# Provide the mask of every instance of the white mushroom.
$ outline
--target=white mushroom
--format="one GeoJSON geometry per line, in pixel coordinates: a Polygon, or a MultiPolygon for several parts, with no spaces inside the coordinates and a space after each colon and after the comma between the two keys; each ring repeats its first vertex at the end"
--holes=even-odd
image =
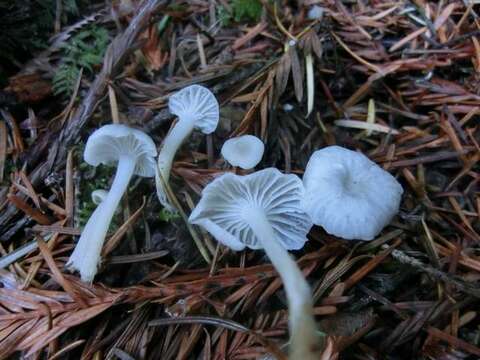
{"type": "Polygon", "coordinates": [[[178,121],[170,131],[164,140],[158,158],[158,170],[155,177],[156,181],[157,195],[162,205],[169,211],[174,211],[168,200],[160,175],[162,176],[164,182],[168,183],[173,160],[176,152],[183,142],[191,133],[196,128],[200,130],[205,134],[209,134],[216,130],[219,119],[219,105],[214,95],[205,87],[198,85],[192,85],[181,90],[173,95],[169,98],[169,109],[171,113],[178,116],[178,121]]]}
{"type": "Polygon", "coordinates": [[[230,165],[239,167],[243,169],[252,169],[259,163],[263,156],[264,150],[264,144],[260,139],[252,135],[245,135],[233,138],[226,141],[223,145],[221,150],[221,154],[230,165]]]}
{"type": "Polygon", "coordinates": [[[337,146],[329,146],[313,153],[307,165],[303,179],[305,187],[305,197],[304,204],[306,211],[311,217],[314,223],[323,227],[328,233],[345,239],[372,240],[391,220],[398,211],[403,191],[402,187],[394,177],[369,159],[363,154],[337,146]]]}
{"type": "Polygon", "coordinates": [[[312,296],[310,288],[302,273],[288,253],[287,249],[300,249],[304,244],[312,223],[301,207],[301,200],[303,196],[303,186],[301,181],[296,175],[285,175],[272,167],[244,176],[228,173],[219,177],[205,187],[200,201],[190,216],[189,221],[203,227],[219,241],[234,250],[241,250],[247,247],[254,249],[263,248],[283,280],[288,300],[290,317],[289,322],[291,337],[291,359],[313,360],[319,358],[319,354],[315,352],[318,347],[318,340],[313,312],[312,296]]]}
{"type": "Polygon", "coordinates": [[[319,20],[323,17],[324,9],[321,7],[317,5],[313,5],[309,10],[307,14],[308,19],[313,20],[319,20]]]}
{"type": "Polygon", "coordinates": [[[92,202],[96,205],[98,205],[102,203],[106,198],[109,192],[103,189],[97,189],[92,192],[91,195],[92,202]]]}
{"type": "Polygon", "coordinates": [[[117,165],[117,170],[111,187],[106,197],[91,215],[69,260],[67,266],[80,272],[82,281],[92,282],[96,273],[104,240],[113,216],[133,174],[145,177],[153,177],[155,173],[155,157],[157,153],[155,145],[149,136],[138,130],[130,128],[124,125],[113,124],[104,126],[97,130],[88,138],[84,153],[84,160],[91,165],[96,166],[101,163],[107,165],[117,165]]]}

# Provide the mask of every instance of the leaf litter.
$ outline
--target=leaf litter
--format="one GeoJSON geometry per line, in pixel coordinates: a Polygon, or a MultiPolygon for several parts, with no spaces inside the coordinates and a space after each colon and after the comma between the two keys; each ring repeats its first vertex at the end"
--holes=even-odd
{"type": "MultiPolygon", "coordinates": [[[[116,215],[116,224],[106,245],[99,275],[91,286],[83,283],[64,268],[80,230],[81,204],[90,196],[82,191],[85,174],[80,145],[94,128],[113,120],[143,129],[160,144],[173,120],[166,110],[168,96],[185,86],[201,82],[218,96],[222,111],[219,129],[206,141],[199,135],[183,146],[173,166],[172,193],[187,216],[207,182],[230,170],[218,153],[222,143],[231,136],[247,133],[256,134],[266,143],[266,154],[261,164],[301,175],[311,152],[332,143],[360,150],[399,179],[405,190],[401,212],[375,241],[358,244],[338,239],[315,227],[304,250],[294,253],[315,294],[315,311],[321,331],[327,335],[323,359],[371,359],[461,359],[480,357],[479,299],[480,161],[480,56],[478,16],[473,2],[445,1],[344,2],[327,0],[255,2],[261,11],[250,18],[239,1],[213,0],[185,1],[148,0],[117,2],[111,9],[101,1],[73,21],[63,24],[49,46],[11,74],[4,92],[17,99],[10,104],[1,99],[0,150],[0,359],[20,353],[40,359],[73,358],[172,359],[233,359],[282,358],[288,344],[285,294],[277,275],[261,252],[233,253],[197,229],[193,230],[211,264],[204,262],[182,217],[161,217],[152,182],[135,181],[123,201],[125,211],[116,215]],[[53,96],[52,78],[61,63],[61,49],[91,24],[108,30],[110,42],[100,64],[76,76],[64,98],[53,96]],[[308,20],[307,12],[312,5],[323,8],[321,19],[308,20]]],[[[87,180],[95,182],[100,173],[87,180]]]]}

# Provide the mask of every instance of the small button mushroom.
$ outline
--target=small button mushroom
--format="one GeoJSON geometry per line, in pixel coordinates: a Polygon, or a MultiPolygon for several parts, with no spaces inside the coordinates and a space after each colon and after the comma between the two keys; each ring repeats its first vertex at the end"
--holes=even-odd
{"type": "MultiPolygon", "coordinates": [[[[96,189],[98,190],[94,190],[91,194],[91,198],[93,203],[98,206],[105,200],[109,192],[103,189],[96,189]]],[[[115,211],[115,215],[119,213],[121,209],[117,207],[117,208],[115,211]]]]}
{"type": "Polygon", "coordinates": [[[302,208],[303,186],[301,181],[296,175],[285,175],[273,167],[244,176],[227,173],[217,178],[205,187],[200,201],[193,211],[189,219],[191,223],[202,226],[220,242],[234,250],[241,250],[247,247],[254,249],[263,248],[281,277],[285,287],[289,306],[289,322],[291,337],[291,359],[318,359],[318,339],[314,317],[311,290],[306,280],[297,265],[288,254],[287,249],[299,249],[303,247],[312,224],[309,218],[302,208]]]}
{"type": "Polygon", "coordinates": [[[211,91],[204,87],[199,85],[192,85],[181,90],[173,95],[169,99],[169,109],[171,113],[178,116],[178,121],[166,136],[161,147],[158,159],[158,170],[155,177],[156,181],[157,195],[162,205],[168,210],[173,212],[174,208],[169,202],[162,182],[160,178],[160,173],[164,182],[168,183],[173,160],[176,152],[183,142],[191,133],[196,128],[200,130],[205,134],[209,134],[216,130],[219,119],[219,106],[215,97],[211,91]]]}
{"type": "Polygon", "coordinates": [[[307,14],[307,18],[310,20],[319,20],[323,17],[324,9],[321,7],[317,5],[313,5],[309,10],[307,14]]]}
{"type": "Polygon", "coordinates": [[[337,146],[329,146],[313,153],[307,165],[303,179],[305,190],[304,207],[314,223],[321,226],[330,234],[349,240],[372,240],[391,220],[398,211],[403,191],[402,187],[394,177],[369,159],[363,154],[337,146]]]}
{"type": "Polygon", "coordinates": [[[259,163],[263,156],[264,150],[264,144],[260,139],[252,135],[245,135],[237,137],[228,140],[224,143],[221,150],[221,154],[229,164],[235,167],[237,166],[246,170],[254,168],[259,163]]]}
{"type": "Polygon", "coordinates": [[[91,194],[91,197],[92,201],[95,205],[99,205],[100,204],[104,201],[108,194],[108,191],[107,191],[103,189],[96,189],[98,190],[94,190],[91,194]]]}
{"type": "Polygon", "coordinates": [[[88,138],[84,153],[84,160],[91,165],[97,166],[101,163],[107,165],[117,165],[117,170],[111,187],[106,197],[91,215],[69,260],[67,266],[80,272],[82,281],[91,282],[96,274],[103,243],[113,216],[133,174],[145,177],[153,177],[155,173],[155,158],[157,154],[156,147],[150,137],[141,131],[120,124],[104,125],[98,129],[88,138]]]}

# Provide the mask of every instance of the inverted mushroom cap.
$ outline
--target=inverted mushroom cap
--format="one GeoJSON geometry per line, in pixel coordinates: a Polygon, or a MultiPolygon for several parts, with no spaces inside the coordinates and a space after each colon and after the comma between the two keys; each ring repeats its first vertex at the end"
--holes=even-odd
{"type": "Polygon", "coordinates": [[[260,139],[252,135],[244,135],[227,140],[222,146],[221,153],[227,162],[233,166],[238,166],[244,169],[253,169],[260,161],[264,152],[264,144],[260,139]]]}
{"type": "Polygon", "coordinates": [[[203,133],[208,134],[212,133],[217,127],[219,119],[219,105],[213,93],[205,87],[198,85],[191,85],[170,96],[169,101],[169,112],[178,116],[180,120],[185,120],[194,121],[196,128],[200,129],[203,133]]]}
{"type": "Polygon", "coordinates": [[[301,180],[295,175],[285,175],[274,168],[268,168],[248,175],[241,176],[228,173],[219,177],[207,185],[202,192],[202,198],[190,215],[189,222],[202,226],[215,237],[218,241],[235,250],[241,250],[245,248],[258,249],[262,247],[260,241],[254,233],[246,220],[250,210],[255,209],[263,210],[275,233],[276,239],[286,249],[301,249],[306,241],[306,236],[312,226],[312,222],[301,207],[301,199],[303,195],[303,186],[301,180]]]}
{"type": "Polygon", "coordinates": [[[387,225],[398,211],[403,191],[402,187],[394,177],[362,154],[337,146],[329,146],[313,153],[307,165],[303,179],[305,190],[304,206],[306,211],[311,217],[314,223],[321,226],[329,233],[345,239],[371,240],[387,225]]]}
{"type": "Polygon", "coordinates": [[[136,157],[136,164],[134,174],[145,177],[153,177],[155,174],[156,163],[154,158],[157,154],[156,146],[150,137],[142,131],[119,124],[108,124],[98,129],[88,138],[84,153],[84,160],[93,166],[97,166],[101,163],[107,165],[115,164],[121,156],[132,156],[136,157]]]}

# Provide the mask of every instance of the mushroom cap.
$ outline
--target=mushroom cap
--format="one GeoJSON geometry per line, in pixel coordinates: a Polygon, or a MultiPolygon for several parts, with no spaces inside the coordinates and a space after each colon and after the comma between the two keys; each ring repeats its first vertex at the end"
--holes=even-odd
{"type": "Polygon", "coordinates": [[[317,5],[313,5],[309,10],[307,14],[307,16],[309,20],[317,20],[322,18],[323,17],[324,9],[321,7],[317,5]]]}
{"type": "Polygon", "coordinates": [[[107,165],[112,165],[116,164],[121,156],[132,156],[136,157],[136,164],[134,174],[145,177],[154,177],[156,164],[155,159],[157,152],[156,147],[153,141],[148,135],[141,131],[121,124],[110,124],[105,125],[93,132],[87,141],[84,152],[84,160],[91,165],[97,166],[101,163],[107,165]]]}
{"type": "Polygon", "coordinates": [[[261,140],[255,136],[251,135],[245,135],[233,138],[226,141],[222,146],[221,153],[227,162],[233,166],[238,166],[244,169],[252,169],[259,163],[263,156],[265,146],[261,140]]]}
{"type": "Polygon", "coordinates": [[[91,197],[92,201],[95,205],[98,205],[104,201],[108,194],[108,191],[107,191],[103,189],[96,189],[91,193],[91,197]]]}
{"type": "Polygon", "coordinates": [[[213,93],[205,87],[198,85],[191,85],[170,96],[168,105],[170,113],[177,115],[180,120],[186,120],[193,121],[195,128],[200,129],[203,133],[208,134],[212,133],[217,127],[219,119],[219,105],[213,93]]]}
{"type": "Polygon", "coordinates": [[[304,205],[314,224],[322,226],[328,233],[346,239],[372,240],[391,220],[398,211],[403,191],[402,187],[394,177],[369,159],[363,154],[337,146],[329,146],[313,153],[307,165],[303,179],[305,190],[304,205]]]}
{"type": "Polygon", "coordinates": [[[245,219],[249,211],[253,209],[259,209],[263,210],[272,227],[278,242],[286,249],[301,249],[307,240],[306,236],[313,224],[302,208],[301,200],[304,194],[303,185],[300,179],[295,175],[285,175],[275,168],[269,168],[244,176],[236,175],[229,173],[224,174],[207,185],[202,192],[202,198],[190,215],[189,222],[203,227],[220,242],[234,250],[241,250],[247,247],[254,249],[262,248],[260,240],[256,236],[245,219]]]}

